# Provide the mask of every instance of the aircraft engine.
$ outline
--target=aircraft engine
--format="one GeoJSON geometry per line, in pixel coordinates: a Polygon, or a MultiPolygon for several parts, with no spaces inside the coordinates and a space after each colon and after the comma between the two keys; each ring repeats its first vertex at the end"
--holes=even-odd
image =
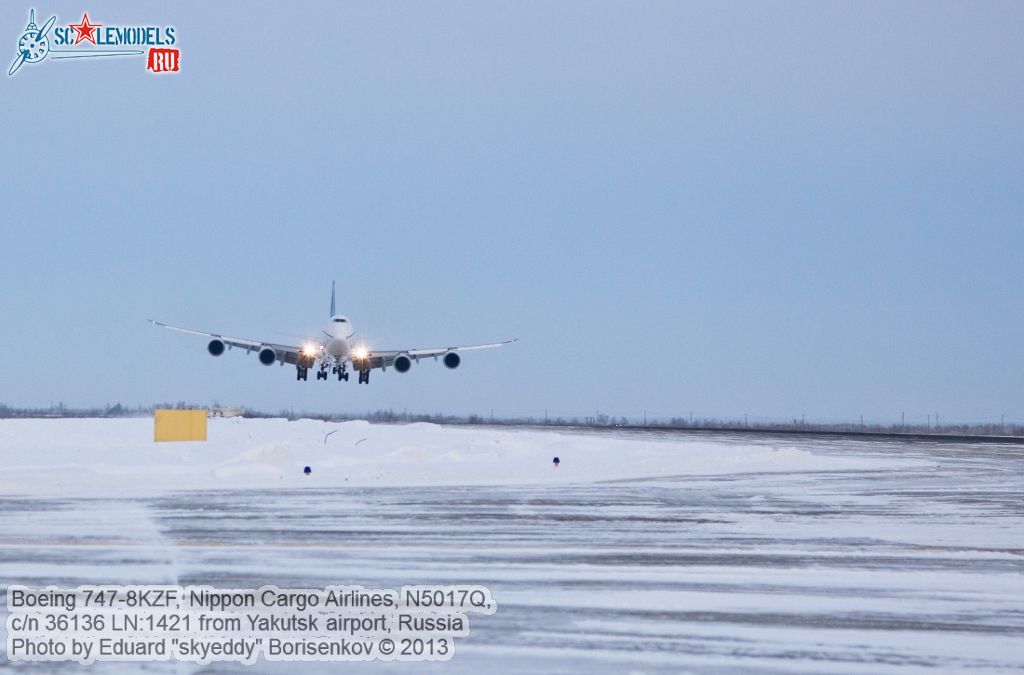
{"type": "Polygon", "coordinates": [[[458,353],[451,351],[444,354],[443,361],[445,366],[450,369],[454,369],[458,367],[461,362],[461,358],[458,353]]]}
{"type": "Polygon", "coordinates": [[[401,354],[395,358],[393,366],[398,373],[406,373],[411,369],[412,362],[409,356],[405,354],[401,354]]]}
{"type": "Polygon", "coordinates": [[[259,360],[263,365],[268,366],[272,365],[276,361],[277,357],[276,351],[272,348],[268,346],[264,346],[259,351],[258,356],[259,360]]]}
{"type": "Polygon", "coordinates": [[[221,340],[215,338],[209,342],[208,347],[208,352],[213,356],[219,356],[223,354],[225,350],[225,343],[221,340]]]}

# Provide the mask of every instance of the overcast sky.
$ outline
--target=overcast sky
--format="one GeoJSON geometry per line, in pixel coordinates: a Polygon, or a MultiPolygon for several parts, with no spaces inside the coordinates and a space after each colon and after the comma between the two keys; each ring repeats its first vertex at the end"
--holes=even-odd
{"type": "MultiPolygon", "coordinates": [[[[37,4],[39,23],[56,13],[58,26],[77,23],[86,9],[93,24],[175,25],[183,72],[162,77],[145,72],[143,57],[30,63],[0,84],[0,284],[0,402],[18,405],[140,403],[181,400],[328,412],[392,408],[423,412],[578,415],[679,415],[827,419],[921,420],[937,412],[948,420],[1024,419],[1024,322],[1021,311],[1024,216],[1024,3],[709,2],[143,3],[96,1],[37,4]],[[253,355],[207,356],[203,339],[155,329],[147,318],[238,336],[281,341],[320,328],[328,314],[331,279],[339,281],[339,306],[372,345],[384,349],[521,338],[512,348],[466,355],[458,371],[421,363],[405,375],[375,372],[370,385],[295,380],[293,367],[262,367],[253,355]]],[[[13,2],[0,8],[0,32],[13,62],[31,4],[13,2]]]]}

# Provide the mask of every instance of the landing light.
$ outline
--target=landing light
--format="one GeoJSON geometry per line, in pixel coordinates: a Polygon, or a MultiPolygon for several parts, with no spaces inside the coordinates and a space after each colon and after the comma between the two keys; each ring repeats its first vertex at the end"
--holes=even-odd
{"type": "Polygon", "coordinates": [[[312,356],[317,355],[318,349],[315,345],[311,344],[306,344],[302,349],[303,354],[307,356],[312,356]]]}
{"type": "Polygon", "coordinates": [[[367,348],[363,346],[358,346],[353,349],[352,355],[353,359],[358,360],[363,360],[367,358],[369,353],[367,348]]]}

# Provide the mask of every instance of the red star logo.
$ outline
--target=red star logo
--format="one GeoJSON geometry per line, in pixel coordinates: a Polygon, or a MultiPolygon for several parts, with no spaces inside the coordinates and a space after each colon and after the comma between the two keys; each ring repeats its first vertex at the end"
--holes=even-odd
{"type": "Polygon", "coordinates": [[[95,33],[97,28],[102,26],[102,24],[90,24],[87,13],[83,13],[83,17],[80,24],[69,24],[69,27],[75,30],[77,34],[74,45],[76,45],[86,39],[96,45],[95,33]]]}

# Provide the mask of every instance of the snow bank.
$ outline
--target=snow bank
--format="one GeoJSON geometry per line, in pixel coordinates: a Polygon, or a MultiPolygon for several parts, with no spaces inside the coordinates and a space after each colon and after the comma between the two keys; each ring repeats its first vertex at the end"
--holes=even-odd
{"type": "Polygon", "coordinates": [[[135,419],[0,420],[0,494],[87,495],[135,495],[194,489],[439,485],[567,484],[686,475],[859,469],[858,460],[824,455],[790,447],[774,447],[672,437],[650,438],[492,427],[477,428],[447,427],[430,424],[375,425],[364,422],[327,423],[311,420],[216,418],[209,420],[209,441],[202,443],[154,443],[152,418],[135,419]],[[562,461],[557,469],[551,463],[555,455],[562,461]],[[303,475],[304,466],[311,466],[311,476],[303,475]]]}

